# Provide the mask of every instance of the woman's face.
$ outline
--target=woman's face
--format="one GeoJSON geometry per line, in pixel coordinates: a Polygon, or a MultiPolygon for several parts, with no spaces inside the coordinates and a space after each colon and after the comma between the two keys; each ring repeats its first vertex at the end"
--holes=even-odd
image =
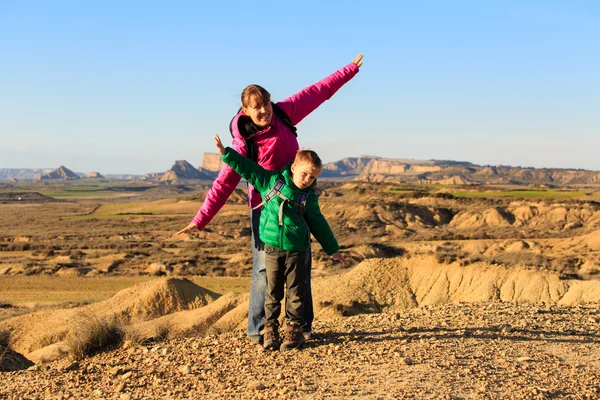
{"type": "Polygon", "coordinates": [[[271,103],[269,102],[266,104],[261,104],[257,101],[255,97],[251,97],[248,107],[244,107],[242,108],[245,114],[251,118],[254,124],[260,127],[266,127],[271,123],[272,117],[273,112],[271,103]]]}

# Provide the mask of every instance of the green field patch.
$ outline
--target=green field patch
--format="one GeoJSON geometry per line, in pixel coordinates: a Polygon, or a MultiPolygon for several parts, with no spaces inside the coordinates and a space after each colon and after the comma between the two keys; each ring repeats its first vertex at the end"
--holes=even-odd
{"type": "Polygon", "coordinates": [[[60,189],[56,190],[40,191],[41,194],[51,197],[55,198],[84,197],[100,197],[115,196],[118,194],[113,191],[102,187],[67,187],[60,189]]]}
{"type": "Polygon", "coordinates": [[[122,214],[100,214],[78,215],[62,216],[58,219],[72,219],[79,220],[102,219],[125,219],[135,217],[135,218],[146,217],[165,217],[168,215],[157,215],[149,213],[126,213],[122,214]]]}
{"type": "Polygon", "coordinates": [[[124,203],[114,204],[104,204],[97,208],[92,215],[159,215],[171,215],[195,213],[198,208],[198,204],[194,203],[186,203],[180,202],[176,199],[167,199],[163,200],[148,202],[124,203]]]}
{"type": "Polygon", "coordinates": [[[395,185],[399,189],[391,189],[388,191],[402,190],[410,190],[414,191],[418,190],[425,191],[430,191],[443,189],[447,188],[452,187],[452,185],[440,184],[433,184],[411,183],[400,183],[395,185]]]}
{"type": "Polygon", "coordinates": [[[393,189],[391,190],[384,190],[383,193],[396,194],[400,194],[411,193],[416,192],[416,190],[408,189],[393,189]]]}
{"type": "MultiPolygon", "coordinates": [[[[156,278],[144,276],[126,277],[72,277],[66,278],[60,277],[37,276],[0,276],[0,303],[8,303],[14,305],[59,305],[69,303],[85,303],[103,300],[112,296],[118,291],[156,278]]],[[[247,293],[250,285],[250,278],[221,277],[203,277],[195,276],[189,278],[196,284],[214,292],[221,294],[229,292],[247,293]]]]}
{"type": "Polygon", "coordinates": [[[575,198],[584,196],[590,192],[583,190],[575,191],[555,190],[549,189],[551,190],[521,190],[499,191],[453,192],[452,195],[456,197],[469,198],[483,198],[506,197],[535,198],[562,199],[575,198]]]}

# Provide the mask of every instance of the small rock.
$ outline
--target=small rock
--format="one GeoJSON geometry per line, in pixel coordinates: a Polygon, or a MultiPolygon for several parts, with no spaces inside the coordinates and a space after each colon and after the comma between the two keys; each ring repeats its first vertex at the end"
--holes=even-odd
{"type": "Polygon", "coordinates": [[[525,356],[521,357],[517,357],[519,358],[515,359],[519,362],[523,362],[532,361],[533,359],[529,357],[525,356]]]}
{"type": "Polygon", "coordinates": [[[187,375],[191,373],[191,367],[189,365],[185,365],[181,367],[180,370],[182,374],[187,375]]]}
{"type": "Polygon", "coordinates": [[[410,358],[406,357],[401,357],[399,360],[399,364],[402,365],[410,365],[414,364],[412,360],[410,358]]]}
{"type": "Polygon", "coordinates": [[[133,347],[133,341],[131,340],[127,340],[123,343],[122,348],[124,349],[128,349],[132,347],[133,347]]]}
{"type": "Polygon", "coordinates": [[[285,379],[285,375],[282,373],[278,373],[280,374],[277,374],[276,378],[279,380],[281,380],[285,379]]]}
{"type": "Polygon", "coordinates": [[[132,398],[132,397],[131,393],[124,393],[120,395],[120,399],[123,400],[131,400],[132,398]]]}
{"type": "Polygon", "coordinates": [[[73,371],[79,369],[79,362],[77,361],[73,361],[63,367],[63,371],[73,371]]]}
{"type": "Polygon", "coordinates": [[[128,380],[132,375],[132,371],[128,371],[130,372],[127,372],[119,377],[123,380],[128,380]]]}
{"type": "Polygon", "coordinates": [[[249,387],[255,390],[262,390],[266,389],[266,386],[261,383],[258,383],[254,382],[256,383],[252,383],[248,386],[251,386],[249,387]]]}
{"type": "Polygon", "coordinates": [[[507,334],[505,333],[509,333],[513,331],[513,327],[511,325],[507,324],[506,324],[501,327],[501,332],[507,334]]]}

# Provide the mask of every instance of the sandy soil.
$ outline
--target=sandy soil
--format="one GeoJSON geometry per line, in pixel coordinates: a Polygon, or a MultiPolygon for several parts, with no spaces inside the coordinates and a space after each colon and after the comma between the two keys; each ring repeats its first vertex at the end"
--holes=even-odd
{"type": "Polygon", "coordinates": [[[103,398],[110,399],[193,398],[236,399],[249,398],[266,399],[277,398],[302,399],[317,398],[422,399],[545,399],[556,398],[591,399],[600,397],[600,331],[598,309],[595,305],[577,307],[518,305],[499,302],[483,302],[468,304],[451,304],[320,321],[315,326],[315,337],[309,341],[305,349],[286,352],[264,352],[250,345],[241,331],[216,336],[183,338],[140,346],[124,347],[74,363],[64,360],[18,372],[4,373],[0,385],[0,398],[103,398]]]}
{"type": "Polygon", "coordinates": [[[188,280],[162,278],[129,288],[102,302],[80,308],[102,317],[119,316],[141,335],[138,344],[128,341],[116,348],[73,362],[63,341],[77,309],[40,312],[3,321],[0,331],[12,332],[11,346],[18,350],[39,348],[25,355],[39,363],[21,371],[1,373],[0,398],[121,398],[125,399],[182,398],[282,398],[299,399],[326,398],[503,399],[600,398],[600,281],[561,281],[556,274],[486,265],[437,264],[432,256],[368,260],[342,275],[314,279],[316,317],[314,336],[301,351],[265,352],[250,344],[244,335],[248,295],[231,293],[216,298],[188,280]],[[157,339],[161,326],[169,328],[157,339]],[[59,327],[47,322],[63,320],[59,327]]]}

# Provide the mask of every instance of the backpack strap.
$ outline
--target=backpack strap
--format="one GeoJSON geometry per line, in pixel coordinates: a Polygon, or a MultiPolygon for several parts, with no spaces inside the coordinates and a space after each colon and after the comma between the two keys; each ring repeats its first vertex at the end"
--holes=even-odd
{"type": "Polygon", "coordinates": [[[291,130],[293,134],[297,137],[297,128],[292,124],[291,119],[287,113],[276,104],[272,102],[271,103],[274,113],[277,117],[280,120],[291,130]]]}
{"type": "MultiPolygon", "coordinates": [[[[244,140],[247,152],[247,158],[257,162],[258,158],[258,147],[254,139],[255,133],[248,132],[248,124],[252,123],[251,119],[246,116],[239,116],[237,123],[238,130],[241,136],[244,140]]],[[[297,137],[297,128],[292,123],[290,118],[287,113],[276,104],[272,102],[271,103],[274,115],[287,127],[291,130],[293,134],[297,137]]],[[[232,127],[234,119],[242,109],[242,107],[240,107],[229,123],[229,130],[233,139],[233,131],[232,127]]]]}
{"type": "Polygon", "coordinates": [[[310,192],[301,192],[298,198],[298,201],[291,200],[281,193],[281,191],[285,185],[285,181],[278,179],[273,187],[267,194],[264,199],[260,204],[252,208],[255,210],[263,206],[267,202],[271,200],[275,197],[279,197],[283,200],[280,205],[279,210],[279,215],[278,217],[280,226],[283,225],[283,212],[286,202],[297,208],[299,214],[302,218],[304,220],[306,205],[310,192]]]}
{"type": "MultiPolygon", "coordinates": [[[[237,123],[238,130],[240,134],[244,141],[246,149],[247,157],[256,163],[258,160],[258,147],[254,139],[254,134],[248,132],[247,124],[252,123],[250,118],[246,116],[239,116],[237,123]]],[[[238,113],[243,109],[240,107],[229,123],[229,130],[232,137],[234,137],[232,128],[233,122],[238,113]]]]}
{"type": "Polygon", "coordinates": [[[273,187],[267,194],[264,198],[264,200],[258,205],[254,207],[253,206],[253,210],[259,209],[261,207],[267,202],[271,200],[276,196],[281,197],[281,196],[286,197],[281,194],[281,191],[286,183],[282,180],[278,179],[273,187]]]}
{"type": "Polygon", "coordinates": [[[306,205],[310,192],[301,192],[298,199],[298,203],[297,208],[298,206],[298,211],[301,217],[304,218],[305,213],[306,209],[306,205]]]}

